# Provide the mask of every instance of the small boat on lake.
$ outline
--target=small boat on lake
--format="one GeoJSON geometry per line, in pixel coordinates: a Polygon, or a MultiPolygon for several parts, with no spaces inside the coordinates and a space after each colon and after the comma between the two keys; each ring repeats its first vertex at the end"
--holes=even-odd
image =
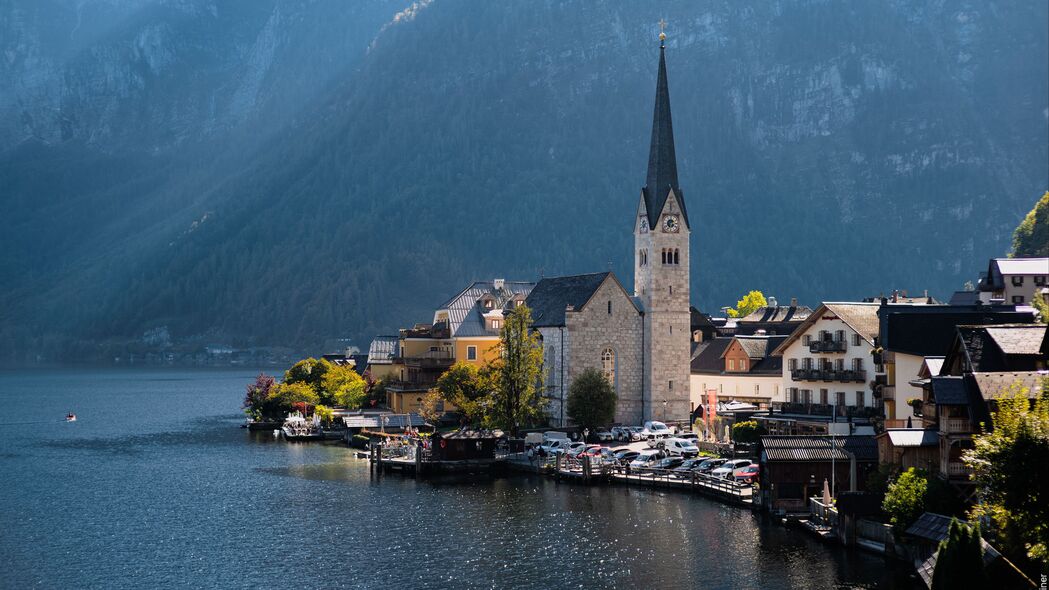
{"type": "Polygon", "coordinates": [[[74,422],[77,420],[77,416],[74,413],[70,412],[68,412],[65,419],[68,422],[74,422]]]}
{"type": "Polygon", "coordinates": [[[300,412],[294,412],[289,414],[281,429],[284,439],[290,441],[302,441],[321,440],[324,436],[317,421],[309,422],[300,412]]]}

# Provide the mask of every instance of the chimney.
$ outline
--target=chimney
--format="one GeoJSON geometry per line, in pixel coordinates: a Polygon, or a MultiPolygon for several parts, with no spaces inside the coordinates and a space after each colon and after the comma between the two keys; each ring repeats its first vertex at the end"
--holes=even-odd
{"type": "Polygon", "coordinates": [[[771,308],[775,308],[778,307],[778,303],[776,298],[774,296],[770,296],[767,300],[767,306],[771,308]]]}
{"type": "Polygon", "coordinates": [[[505,280],[500,278],[498,279],[494,279],[493,284],[494,282],[494,289],[499,290],[503,288],[504,286],[505,280]]]}
{"type": "Polygon", "coordinates": [[[798,301],[796,297],[792,297],[790,301],[790,307],[797,307],[798,305],[798,301]]]}

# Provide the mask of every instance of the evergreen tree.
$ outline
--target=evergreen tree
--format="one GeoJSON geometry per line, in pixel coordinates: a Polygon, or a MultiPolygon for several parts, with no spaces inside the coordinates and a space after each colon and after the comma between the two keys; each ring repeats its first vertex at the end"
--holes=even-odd
{"type": "Polygon", "coordinates": [[[989,580],[984,567],[980,534],[978,525],[970,526],[952,518],[948,532],[948,537],[940,542],[931,586],[932,590],[960,590],[989,588],[989,580]]]}

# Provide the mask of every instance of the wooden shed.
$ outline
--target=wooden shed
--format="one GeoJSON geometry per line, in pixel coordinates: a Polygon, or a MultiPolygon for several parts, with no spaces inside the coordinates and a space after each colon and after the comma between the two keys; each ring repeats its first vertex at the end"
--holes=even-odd
{"type": "Polygon", "coordinates": [[[482,430],[465,429],[444,434],[436,433],[431,437],[431,461],[458,461],[491,460],[495,457],[496,444],[498,437],[492,431],[482,430]]]}

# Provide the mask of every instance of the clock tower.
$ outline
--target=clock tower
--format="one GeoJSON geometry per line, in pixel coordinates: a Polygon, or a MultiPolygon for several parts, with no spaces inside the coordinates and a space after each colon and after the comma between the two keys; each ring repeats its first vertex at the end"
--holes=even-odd
{"type": "Polygon", "coordinates": [[[633,228],[635,239],[635,268],[634,293],[643,306],[643,355],[642,420],[688,420],[690,413],[690,358],[691,346],[689,294],[690,227],[683,194],[678,181],[665,57],[665,35],[661,33],[652,131],[646,185],[642,188],[633,228]]]}

